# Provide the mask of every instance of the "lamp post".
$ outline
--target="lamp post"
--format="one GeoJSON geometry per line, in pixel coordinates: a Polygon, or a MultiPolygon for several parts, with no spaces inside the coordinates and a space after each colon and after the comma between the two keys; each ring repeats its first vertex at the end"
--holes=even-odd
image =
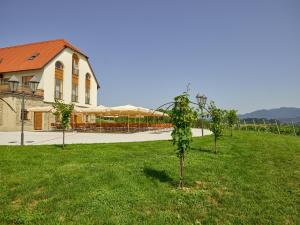
{"type": "MultiPolygon", "coordinates": [[[[21,114],[21,145],[24,145],[24,121],[25,103],[25,94],[23,89],[22,93],[22,97],[21,114]]],[[[18,87],[19,83],[18,79],[14,76],[13,76],[8,80],[11,92],[16,92],[18,87]]],[[[37,89],[39,82],[38,78],[35,76],[29,81],[29,85],[32,91],[33,95],[37,89]]]]}
{"type": "Polygon", "coordinates": [[[203,128],[204,122],[203,124],[204,117],[203,110],[205,107],[207,99],[208,98],[204,95],[197,94],[196,96],[197,102],[201,112],[201,122],[202,132],[202,136],[204,136],[204,132],[203,128]]]}

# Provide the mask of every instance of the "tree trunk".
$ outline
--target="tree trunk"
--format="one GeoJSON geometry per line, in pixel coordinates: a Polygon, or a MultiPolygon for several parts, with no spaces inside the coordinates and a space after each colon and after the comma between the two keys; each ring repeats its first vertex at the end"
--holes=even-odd
{"type": "Polygon", "coordinates": [[[233,127],[231,125],[231,138],[233,135],[233,127]]]}
{"type": "Polygon", "coordinates": [[[217,137],[215,135],[214,142],[215,154],[217,153],[217,137]]]}
{"type": "Polygon", "coordinates": [[[65,140],[65,129],[63,129],[63,143],[62,147],[64,150],[65,140]]]}
{"type": "Polygon", "coordinates": [[[181,157],[180,155],[180,177],[179,188],[183,188],[184,184],[184,180],[183,182],[184,176],[184,153],[181,157]]]}

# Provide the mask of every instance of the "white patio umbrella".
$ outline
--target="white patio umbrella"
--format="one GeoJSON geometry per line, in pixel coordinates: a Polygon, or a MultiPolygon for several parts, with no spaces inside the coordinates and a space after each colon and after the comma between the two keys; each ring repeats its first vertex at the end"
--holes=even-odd
{"type": "Polygon", "coordinates": [[[139,115],[138,108],[138,107],[131,105],[123,105],[125,106],[120,106],[112,107],[110,108],[110,112],[113,116],[113,114],[121,116],[137,116],[139,115]]]}
{"type": "Polygon", "coordinates": [[[102,106],[104,105],[99,105],[99,106],[87,108],[81,108],[81,111],[79,112],[86,113],[91,113],[100,114],[104,114],[110,111],[110,107],[102,106]]]}

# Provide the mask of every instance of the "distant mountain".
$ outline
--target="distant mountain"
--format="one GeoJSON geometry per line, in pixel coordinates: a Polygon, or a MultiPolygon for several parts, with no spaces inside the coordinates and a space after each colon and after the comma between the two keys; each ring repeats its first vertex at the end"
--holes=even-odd
{"type": "Polygon", "coordinates": [[[270,120],[273,119],[279,120],[281,122],[288,123],[293,121],[295,123],[300,123],[300,108],[290,107],[282,107],[280,108],[271,109],[267,110],[263,109],[264,110],[259,110],[241,115],[240,116],[241,119],[254,118],[262,118],[270,120]]]}

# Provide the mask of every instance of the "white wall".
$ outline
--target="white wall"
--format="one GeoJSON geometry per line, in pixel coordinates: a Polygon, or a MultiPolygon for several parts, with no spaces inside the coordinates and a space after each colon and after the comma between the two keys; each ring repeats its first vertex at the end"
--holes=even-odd
{"type": "Polygon", "coordinates": [[[75,105],[85,107],[97,106],[97,85],[96,80],[89,66],[87,59],[83,55],[79,54],[68,48],[66,48],[46,65],[42,70],[23,71],[4,74],[4,78],[14,75],[18,78],[20,83],[22,82],[22,76],[31,76],[35,75],[40,78],[40,82],[38,88],[44,90],[44,102],[54,102],[55,71],[55,62],[60,61],[63,63],[64,67],[63,94],[63,99],[65,103],[71,103],[72,77],[72,56],[74,52],[79,58],[79,73],[78,96],[78,103],[74,103],[75,105]],[[85,77],[88,72],[91,76],[90,89],[90,104],[85,104],[85,77]]]}
{"type": "MultiPolygon", "coordinates": [[[[60,61],[63,63],[64,67],[63,93],[63,100],[67,103],[71,103],[72,78],[72,56],[74,52],[70,49],[66,48],[57,56],[53,60],[44,67],[43,75],[40,84],[42,88],[43,86],[44,92],[44,101],[49,102],[54,102],[55,68],[55,62],[60,61]]],[[[79,58],[79,73],[78,96],[78,102],[74,105],[88,107],[97,106],[97,84],[92,72],[85,57],[75,52],[79,58]],[[85,77],[86,73],[91,73],[90,102],[92,104],[85,104],[85,77]]]]}

